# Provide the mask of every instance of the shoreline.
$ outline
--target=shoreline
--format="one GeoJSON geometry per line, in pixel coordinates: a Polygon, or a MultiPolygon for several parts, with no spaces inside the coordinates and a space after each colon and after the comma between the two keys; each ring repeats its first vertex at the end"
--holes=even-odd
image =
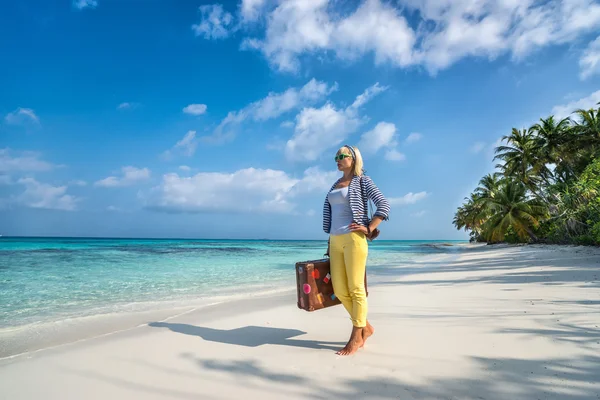
{"type": "MultiPolygon", "coordinates": [[[[264,305],[268,302],[277,299],[283,298],[287,299],[296,294],[288,290],[287,291],[278,293],[267,293],[255,296],[250,299],[229,298],[219,302],[209,303],[191,308],[185,309],[174,309],[166,310],[162,313],[156,311],[152,311],[152,316],[143,316],[143,322],[121,329],[111,329],[107,332],[101,332],[95,331],[91,335],[82,337],[75,338],[71,340],[2,357],[0,357],[0,367],[6,362],[15,361],[21,358],[27,358],[38,353],[60,351],[65,348],[74,347],[81,345],[85,345],[85,342],[100,340],[100,341],[113,335],[127,334],[141,328],[147,327],[153,323],[164,323],[171,320],[188,316],[197,317],[201,314],[206,315],[217,314],[233,306],[239,306],[249,302],[251,306],[264,305]]],[[[123,319],[133,317],[132,313],[122,314],[123,319]]]]}
{"type": "Polygon", "coordinates": [[[136,328],[0,361],[0,385],[6,398],[27,400],[90,399],[215,399],[251,398],[292,400],[309,398],[420,399],[502,400],[513,399],[583,400],[600,397],[600,249],[577,246],[482,246],[459,253],[427,256],[427,260],[413,260],[395,269],[372,270],[373,284],[369,299],[369,319],[376,330],[363,349],[348,358],[335,355],[348,338],[351,324],[343,307],[333,307],[311,313],[297,309],[294,292],[221,303],[146,323],[136,328]]]}
{"type": "MultiPolygon", "coordinates": [[[[192,300],[189,305],[182,305],[183,299],[158,301],[153,308],[138,310],[91,314],[77,317],[72,317],[4,328],[0,329],[0,343],[6,344],[19,343],[11,349],[0,347],[0,362],[43,351],[137,329],[146,326],[153,321],[166,321],[185,314],[197,312],[216,306],[226,306],[242,301],[271,299],[296,293],[294,285],[281,289],[267,289],[257,292],[245,287],[243,293],[236,294],[232,292],[221,296],[210,295],[192,300]]],[[[578,248],[584,249],[589,247],[578,245],[514,244],[498,243],[494,244],[476,243],[457,245],[455,251],[436,254],[429,254],[418,258],[417,263],[423,265],[417,270],[437,270],[441,267],[427,264],[445,261],[449,263],[472,251],[483,251],[499,249],[528,247],[537,249],[578,248]]],[[[378,272],[382,267],[377,267],[369,272],[369,285],[376,288],[381,283],[382,279],[378,272]]],[[[392,273],[397,272],[399,277],[408,268],[412,273],[417,272],[402,264],[394,267],[386,267],[382,269],[392,273]]],[[[447,249],[444,243],[428,245],[442,250],[447,249]]],[[[148,305],[153,303],[142,303],[148,305]]]]}
{"type": "Polygon", "coordinates": [[[194,301],[189,305],[166,306],[170,304],[179,302],[173,301],[156,302],[162,306],[147,310],[92,314],[78,317],[71,317],[58,320],[52,320],[0,329],[0,342],[5,344],[18,343],[16,347],[8,350],[0,347],[0,361],[27,355],[33,353],[55,348],[136,329],[144,326],[153,321],[165,321],[185,314],[220,305],[225,305],[248,299],[257,299],[277,297],[296,289],[272,289],[259,292],[251,292],[239,294],[231,294],[219,296],[209,296],[194,301]],[[42,340],[36,338],[41,336],[46,338],[42,340]]]}
{"type": "MultiPolygon", "coordinates": [[[[157,307],[147,310],[92,314],[78,317],[73,317],[5,328],[0,329],[0,343],[7,347],[13,344],[12,348],[8,349],[0,346],[0,362],[55,348],[136,329],[145,326],[154,321],[165,321],[188,313],[192,313],[216,306],[226,306],[242,301],[273,299],[292,294],[295,295],[295,280],[290,286],[280,289],[269,289],[256,292],[248,288],[244,288],[242,293],[231,293],[220,296],[209,296],[191,301],[189,305],[180,304],[180,300],[157,301],[157,307]],[[174,306],[166,306],[169,304],[179,304],[174,306]]],[[[441,258],[453,259],[459,256],[460,250],[455,253],[430,254],[419,257],[418,262],[424,264],[441,258]]],[[[377,287],[377,274],[369,274],[370,285],[377,287]]],[[[291,300],[295,306],[295,297],[291,300]]],[[[292,267],[289,274],[293,274],[292,267]]]]}

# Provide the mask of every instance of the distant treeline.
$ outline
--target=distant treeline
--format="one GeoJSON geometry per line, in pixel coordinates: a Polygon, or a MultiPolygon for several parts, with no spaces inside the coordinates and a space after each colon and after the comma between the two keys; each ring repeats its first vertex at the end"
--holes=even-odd
{"type": "Polygon", "coordinates": [[[474,191],[456,211],[453,222],[457,229],[464,229],[470,232],[471,241],[494,243],[501,242],[515,243],[519,242],[600,245],[600,107],[587,110],[579,109],[567,118],[559,120],[552,115],[527,129],[513,129],[510,135],[504,136],[501,145],[495,149],[496,172],[483,177],[474,191]]]}

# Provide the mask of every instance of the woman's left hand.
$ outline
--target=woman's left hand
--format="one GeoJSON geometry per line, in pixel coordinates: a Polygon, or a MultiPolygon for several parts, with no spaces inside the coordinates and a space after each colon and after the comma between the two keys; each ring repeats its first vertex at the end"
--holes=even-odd
{"type": "Polygon", "coordinates": [[[359,231],[364,233],[365,235],[368,234],[368,230],[367,227],[360,225],[356,223],[352,223],[349,225],[349,229],[352,231],[359,231]]]}

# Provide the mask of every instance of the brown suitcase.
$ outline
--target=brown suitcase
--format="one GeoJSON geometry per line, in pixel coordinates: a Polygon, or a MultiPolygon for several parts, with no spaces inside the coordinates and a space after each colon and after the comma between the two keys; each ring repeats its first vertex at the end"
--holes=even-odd
{"type": "MultiPolygon", "coordinates": [[[[308,311],[313,311],[341,304],[340,300],[335,296],[331,280],[330,269],[330,262],[328,258],[306,261],[296,263],[297,303],[298,308],[308,311]]],[[[368,297],[367,282],[367,278],[365,273],[365,288],[368,297]]]]}

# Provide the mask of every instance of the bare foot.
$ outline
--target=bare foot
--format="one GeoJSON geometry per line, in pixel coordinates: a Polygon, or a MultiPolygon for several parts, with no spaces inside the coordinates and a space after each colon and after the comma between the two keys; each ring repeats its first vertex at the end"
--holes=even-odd
{"type": "Polygon", "coordinates": [[[362,333],[363,345],[369,337],[373,335],[374,331],[375,331],[373,326],[367,321],[367,325],[363,328],[362,333]]]}
{"type": "Polygon", "coordinates": [[[341,355],[349,355],[354,354],[357,350],[363,346],[364,342],[363,337],[362,328],[353,327],[352,333],[350,339],[344,348],[337,352],[336,354],[341,355]]]}

